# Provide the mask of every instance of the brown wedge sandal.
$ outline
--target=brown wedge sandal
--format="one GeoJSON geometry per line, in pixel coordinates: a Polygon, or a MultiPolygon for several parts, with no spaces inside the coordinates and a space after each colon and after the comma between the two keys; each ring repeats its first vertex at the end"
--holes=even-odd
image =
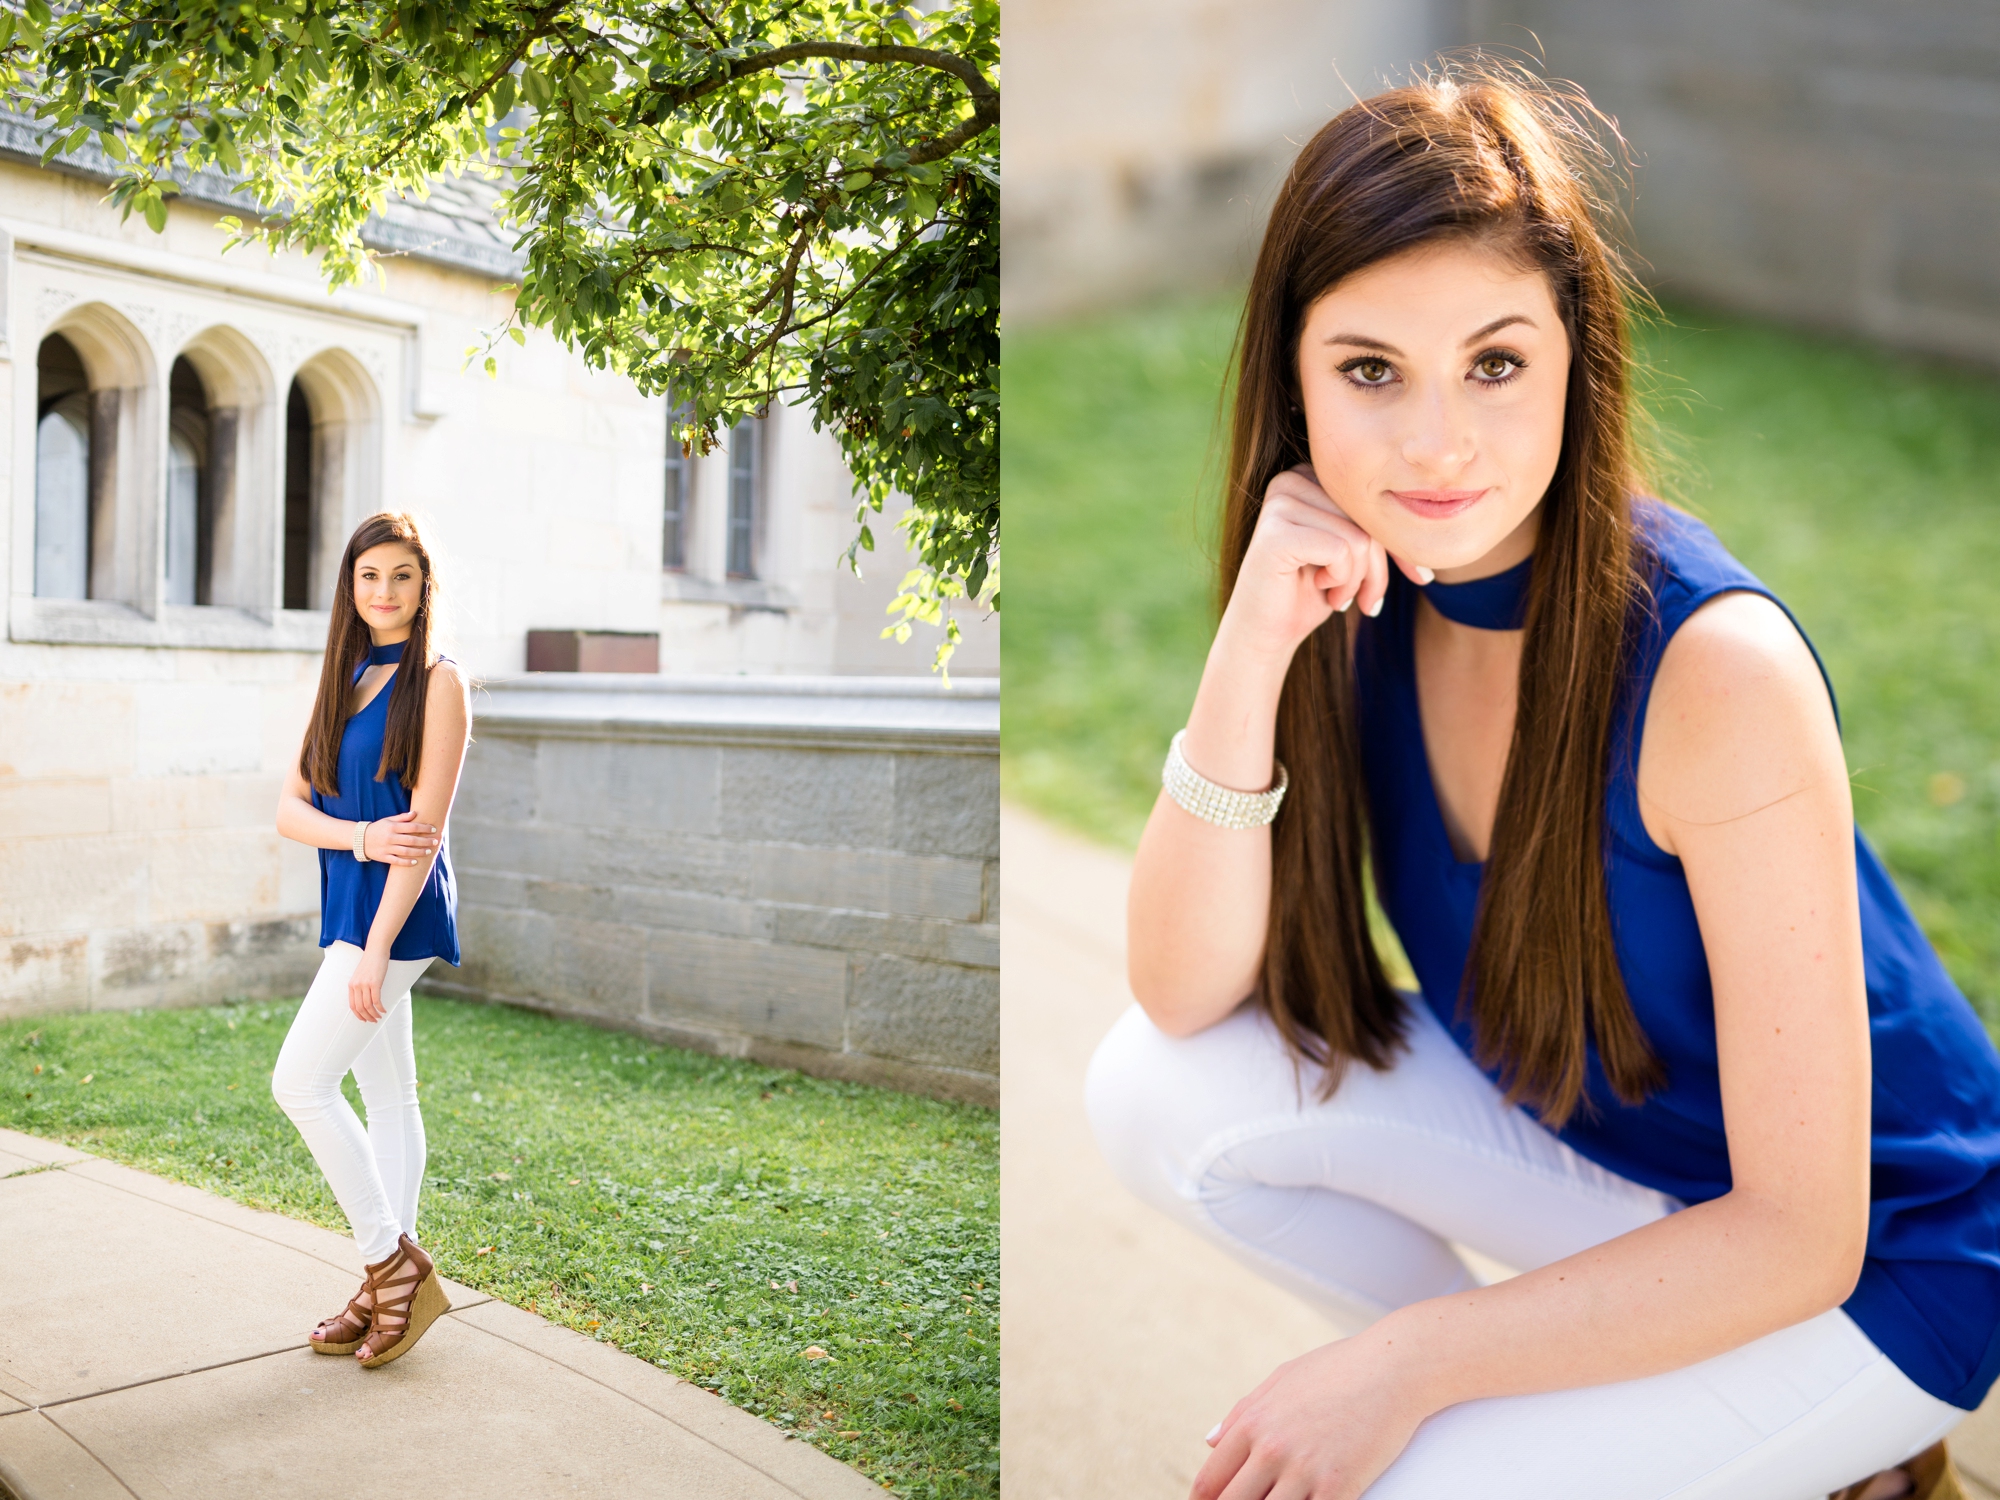
{"type": "MultiPolygon", "coordinates": [[[[317,1353],[333,1355],[350,1353],[360,1346],[372,1324],[372,1309],[361,1305],[358,1292],[341,1314],[322,1320],[309,1336],[309,1344],[317,1353]]],[[[363,1293],[369,1289],[364,1280],[363,1293]]]]}
{"type": "Polygon", "coordinates": [[[1969,1500],[1950,1458],[1945,1443],[1941,1441],[1901,1464],[1830,1495],[1828,1500],[1969,1500]]]}
{"type": "Polygon", "coordinates": [[[356,1359],[366,1369],[390,1362],[409,1350],[437,1318],[451,1309],[431,1260],[406,1233],[400,1239],[395,1255],[367,1268],[373,1303],[373,1326],[356,1347],[356,1359]]]}

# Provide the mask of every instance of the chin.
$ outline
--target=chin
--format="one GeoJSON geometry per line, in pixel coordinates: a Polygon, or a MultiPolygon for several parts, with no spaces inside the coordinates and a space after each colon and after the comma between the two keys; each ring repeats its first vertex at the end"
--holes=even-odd
{"type": "Polygon", "coordinates": [[[1430,523],[1406,520],[1380,534],[1384,545],[1394,556],[1407,563],[1428,568],[1436,572],[1465,568],[1479,562],[1503,543],[1512,532],[1504,529],[1496,535],[1487,527],[1459,527],[1446,523],[1430,523]]]}

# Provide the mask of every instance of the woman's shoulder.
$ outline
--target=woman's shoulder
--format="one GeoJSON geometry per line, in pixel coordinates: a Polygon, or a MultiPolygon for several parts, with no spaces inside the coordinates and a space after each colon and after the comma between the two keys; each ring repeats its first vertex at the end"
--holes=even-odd
{"type": "Polygon", "coordinates": [[[1647,498],[1635,503],[1634,516],[1650,582],[1650,623],[1657,636],[1651,654],[1654,674],[1712,684],[1723,691],[1740,690],[1780,672],[1814,695],[1831,694],[1831,684],[1803,627],[1770,587],[1730,552],[1710,527],[1699,518],[1659,500],[1647,498]]]}
{"type": "Polygon", "coordinates": [[[433,705],[442,702],[464,704],[469,702],[471,679],[461,665],[450,657],[440,654],[431,665],[428,678],[428,698],[433,705]]]}
{"type": "Polygon", "coordinates": [[[1706,824],[1719,823],[1774,802],[1840,767],[1839,735],[1831,691],[1815,652],[1787,610],[1725,551],[1732,570],[1717,569],[1703,559],[1693,578],[1675,575],[1667,584],[1678,619],[1664,641],[1651,685],[1639,774],[1648,799],[1706,824]]]}

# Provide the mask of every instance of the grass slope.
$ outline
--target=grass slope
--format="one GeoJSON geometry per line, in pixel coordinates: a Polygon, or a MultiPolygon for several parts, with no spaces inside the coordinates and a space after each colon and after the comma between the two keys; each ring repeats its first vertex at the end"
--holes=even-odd
{"type": "MultiPolygon", "coordinates": [[[[1890,865],[1949,968],[1992,1024],[2000,1019],[2000,694],[1992,690],[2000,647],[2000,383],[1834,340],[1686,309],[1643,339],[1654,411],[1676,470],[1669,494],[1705,519],[1793,608],[1825,658],[1840,699],[1859,820],[1890,865]]],[[[1167,739],[1184,722],[1211,633],[1211,505],[1224,452],[1216,411],[1237,304],[1209,299],[1010,335],[1006,375],[1009,604],[1002,769],[1006,792],[1087,833],[1130,847],[1151,806],[1167,739]]]]}
{"type": "MultiPolygon", "coordinates": [[[[423,1238],[445,1274],[666,1367],[819,1446],[904,1496],[952,1500],[998,1494],[998,1121],[992,1112],[647,1045],[638,1039],[519,1011],[419,998],[414,1021],[429,1148],[423,1238]]],[[[179,1011],[52,1016],[0,1024],[0,1122],[249,1203],[343,1231],[346,1223],[295,1130],[269,1097],[269,1075],[295,1004],[258,1004],[179,1011]]],[[[332,1307],[299,1309],[303,1333],[332,1307]]]]}

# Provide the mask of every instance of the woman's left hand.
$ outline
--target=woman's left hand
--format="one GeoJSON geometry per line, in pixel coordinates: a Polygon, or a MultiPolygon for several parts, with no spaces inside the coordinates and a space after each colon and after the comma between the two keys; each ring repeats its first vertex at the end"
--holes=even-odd
{"type": "Polygon", "coordinates": [[[1420,1422],[1430,1413],[1377,1341],[1365,1334],[1326,1345],[1282,1366],[1234,1407],[1209,1440],[1214,1451],[1196,1477],[1189,1500],[1356,1500],[1400,1455],[1420,1422]]]}
{"type": "Polygon", "coordinates": [[[383,1017],[382,990],[388,966],[388,956],[364,949],[363,956],[350,978],[348,986],[348,1002],[352,1013],[361,1021],[372,1024],[380,1022],[383,1017]]]}

